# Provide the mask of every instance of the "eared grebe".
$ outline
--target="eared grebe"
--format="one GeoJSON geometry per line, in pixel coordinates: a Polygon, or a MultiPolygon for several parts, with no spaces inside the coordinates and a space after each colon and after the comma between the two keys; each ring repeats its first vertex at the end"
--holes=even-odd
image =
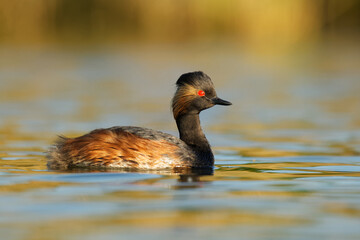
{"type": "Polygon", "coordinates": [[[71,138],[59,137],[56,143],[50,149],[48,153],[48,167],[51,169],[67,169],[79,167],[94,168],[120,168],[143,169],[189,168],[206,168],[213,167],[214,161],[214,157],[209,144],[200,126],[199,114],[201,111],[216,105],[231,105],[231,103],[217,97],[212,81],[207,75],[200,71],[182,74],[176,83],[177,89],[172,101],[172,107],[173,113],[180,135],[180,139],[169,134],[145,128],[129,126],[114,127],[105,129],[96,129],[85,135],[75,138],[71,138]]]}

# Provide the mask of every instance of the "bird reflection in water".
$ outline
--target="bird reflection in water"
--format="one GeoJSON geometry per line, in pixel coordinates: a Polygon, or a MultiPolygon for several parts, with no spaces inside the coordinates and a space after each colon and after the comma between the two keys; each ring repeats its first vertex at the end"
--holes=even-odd
{"type": "Polygon", "coordinates": [[[163,176],[160,179],[159,177],[137,181],[133,184],[149,185],[153,185],[160,180],[168,179],[172,179],[177,175],[177,184],[170,187],[173,189],[177,189],[198,188],[203,187],[204,182],[200,177],[206,176],[210,176],[214,174],[213,168],[180,168],[157,170],[151,170],[127,169],[111,169],[107,168],[99,169],[74,168],[66,170],[57,170],[57,172],[68,173],[117,173],[124,174],[128,173],[130,174],[134,173],[141,174],[151,174],[163,176]]]}

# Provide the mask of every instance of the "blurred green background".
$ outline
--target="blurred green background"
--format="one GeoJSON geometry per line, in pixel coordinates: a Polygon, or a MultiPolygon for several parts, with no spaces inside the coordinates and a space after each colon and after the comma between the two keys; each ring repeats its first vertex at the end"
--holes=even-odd
{"type": "Polygon", "coordinates": [[[2,44],[34,45],[79,43],[84,44],[115,44],[127,42],[149,42],[176,43],[180,44],[199,41],[203,42],[225,40],[235,42],[259,51],[274,51],[305,44],[327,40],[339,40],[350,39],[358,41],[360,30],[360,2],[356,0],[264,0],[260,1],[242,0],[184,0],[180,1],[166,0],[147,1],[135,0],[41,0],[34,1],[22,0],[8,1],[0,0],[0,40],[2,44]]]}

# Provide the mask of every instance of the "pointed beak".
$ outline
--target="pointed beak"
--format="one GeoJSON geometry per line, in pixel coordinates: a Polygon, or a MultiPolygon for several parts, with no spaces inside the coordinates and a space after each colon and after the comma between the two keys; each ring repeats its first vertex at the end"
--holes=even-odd
{"type": "Polygon", "coordinates": [[[213,103],[213,104],[218,105],[223,105],[227,106],[228,105],[232,105],[232,103],[230,102],[217,97],[211,99],[213,103]]]}

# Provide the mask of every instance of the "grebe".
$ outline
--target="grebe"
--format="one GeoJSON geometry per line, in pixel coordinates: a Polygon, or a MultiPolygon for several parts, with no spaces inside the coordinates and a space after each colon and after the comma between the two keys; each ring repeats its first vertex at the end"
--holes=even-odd
{"type": "Polygon", "coordinates": [[[68,169],[80,167],[91,168],[120,168],[143,169],[206,168],[213,167],[214,163],[214,156],[210,146],[200,126],[199,114],[201,111],[216,105],[231,105],[231,103],[217,97],[212,80],[204,73],[200,71],[182,74],[176,83],[177,88],[172,101],[172,107],[173,113],[180,135],[180,139],[174,136],[158,131],[145,128],[129,126],[114,127],[105,129],[96,129],[85,135],[74,138],[59,137],[56,143],[52,146],[48,152],[48,167],[51,169],[68,169]]]}

